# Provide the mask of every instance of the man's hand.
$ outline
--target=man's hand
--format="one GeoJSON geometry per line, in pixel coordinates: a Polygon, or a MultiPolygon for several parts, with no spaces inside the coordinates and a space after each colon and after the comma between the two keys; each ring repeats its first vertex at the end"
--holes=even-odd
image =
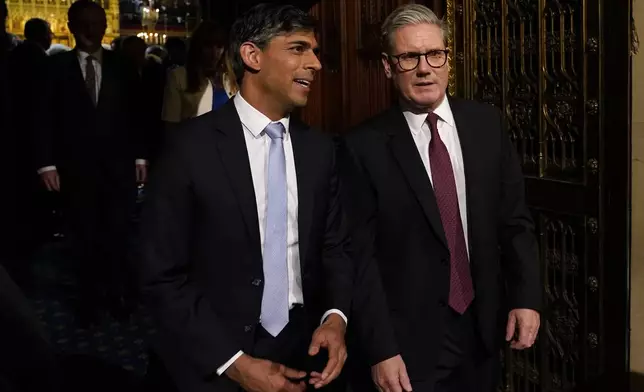
{"type": "Polygon", "coordinates": [[[337,314],[330,314],[321,326],[317,328],[313,335],[311,344],[309,348],[309,356],[316,356],[322,347],[328,349],[329,359],[325,368],[322,373],[312,372],[309,382],[317,389],[327,385],[339,376],[346,360],[347,356],[347,352],[344,337],[345,337],[346,327],[345,321],[337,314]]]}
{"type": "Polygon", "coordinates": [[[60,182],[59,175],[57,170],[51,170],[49,171],[41,172],[40,176],[43,183],[48,191],[53,191],[60,192],[60,182]]]}
{"type": "Polygon", "coordinates": [[[137,183],[145,183],[147,180],[147,164],[136,164],[136,179],[137,183]]]}
{"type": "Polygon", "coordinates": [[[379,391],[384,392],[403,392],[401,391],[411,392],[412,388],[410,380],[408,376],[405,364],[401,356],[397,355],[372,366],[372,378],[379,391]]]}
{"type": "Polygon", "coordinates": [[[305,381],[290,381],[304,378],[307,374],[304,372],[288,368],[283,365],[265,360],[257,359],[243,354],[228,368],[224,374],[240,385],[243,390],[250,392],[305,392],[306,386],[305,381]]]}
{"type": "Polygon", "coordinates": [[[538,312],[530,309],[514,309],[509,314],[509,318],[506,330],[506,341],[511,342],[511,349],[522,350],[531,347],[535,341],[539,330],[540,322],[540,316],[538,312]],[[518,339],[512,340],[515,335],[515,331],[518,326],[518,339]]]}

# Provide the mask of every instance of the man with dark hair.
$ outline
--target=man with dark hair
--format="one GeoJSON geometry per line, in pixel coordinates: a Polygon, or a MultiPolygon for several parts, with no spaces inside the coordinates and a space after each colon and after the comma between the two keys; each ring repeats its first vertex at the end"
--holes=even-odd
{"type": "MultiPolygon", "coordinates": [[[[47,65],[47,50],[51,44],[52,34],[49,25],[44,19],[32,18],[25,25],[25,41],[12,50],[9,56],[9,72],[11,76],[8,81],[10,95],[17,104],[13,105],[10,115],[13,135],[12,153],[21,160],[31,156],[31,138],[39,104],[48,104],[40,101],[46,83],[47,65]]],[[[31,281],[29,260],[45,225],[40,219],[46,217],[45,206],[49,204],[39,199],[42,194],[37,175],[32,166],[23,164],[15,167],[14,175],[15,181],[8,187],[17,197],[12,205],[13,213],[8,214],[13,217],[10,247],[14,262],[6,266],[15,281],[23,287],[31,281]]]]}
{"type": "Polygon", "coordinates": [[[48,50],[51,45],[52,41],[53,34],[50,28],[50,24],[46,21],[42,19],[36,18],[32,18],[26,22],[24,30],[25,38],[27,42],[31,42],[37,44],[42,47],[44,51],[48,50]]]}
{"type": "Polygon", "coordinates": [[[308,387],[325,387],[339,375],[346,357],[344,337],[353,284],[353,265],[345,252],[346,240],[332,140],[289,115],[293,110],[307,104],[310,86],[321,67],[312,18],[291,5],[257,5],[235,22],[231,31],[231,45],[237,76],[242,80],[240,92],[220,109],[182,124],[168,143],[151,182],[142,220],[142,289],[160,326],[158,352],[180,391],[199,392],[204,391],[303,391],[308,387]]]}
{"type": "Polygon", "coordinates": [[[128,312],[124,297],[127,290],[127,278],[131,276],[126,261],[129,220],[135,198],[136,182],[145,180],[146,172],[145,149],[137,109],[140,103],[137,72],[117,54],[102,49],[101,45],[107,26],[105,11],[96,3],[88,0],[78,0],[72,4],[68,12],[70,30],[75,37],[76,45],[74,50],[51,57],[46,99],[43,105],[44,113],[38,117],[42,122],[36,126],[35,151],[37,170],[48,191],[61,191],[65,204],[65,217],[70,225],[74,254],[79,270],[79,283],[81,287],[79,316],[85,325],[95,321],[98,315],[95,310],[107,307],[116,318],[124,318],[128,312]]]}

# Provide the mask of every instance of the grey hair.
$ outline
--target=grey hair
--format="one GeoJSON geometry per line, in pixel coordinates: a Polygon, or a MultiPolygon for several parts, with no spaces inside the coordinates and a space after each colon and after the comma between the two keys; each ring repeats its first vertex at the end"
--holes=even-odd
{"type": "Polygon", "coordinates": [[[393,38],[396,31],[403,27],[411,25],[426,24],[435,25],[440,28],[445,45],[450,35],[449,27],[445,21],[439,18],[432,10],[425,6],[420,4],[405,4],[394,10],[384,21],[381,28],[381,42],[385,51],[390,51],[393,46],[393,38]]]}

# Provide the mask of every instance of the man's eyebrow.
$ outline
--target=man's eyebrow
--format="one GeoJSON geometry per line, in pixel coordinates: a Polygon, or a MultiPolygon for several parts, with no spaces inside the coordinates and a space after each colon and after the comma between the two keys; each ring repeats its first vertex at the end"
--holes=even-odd
{"type": "Polygon", "coordinates": [[[291,45],[300,45],[308,49],[308,48],[312,48],[312,49],[317,55],[320,51],[319,44],[313,47],[310,42],[303,40],[293,40],[295,41],[290,41],[286,44],[291,45]]]}

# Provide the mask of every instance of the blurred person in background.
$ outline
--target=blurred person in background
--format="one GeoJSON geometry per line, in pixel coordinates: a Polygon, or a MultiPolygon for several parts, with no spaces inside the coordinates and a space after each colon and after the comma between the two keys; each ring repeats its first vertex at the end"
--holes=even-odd
{"type": "Polygon", "coordinates": [[[185,65],[187,48],[186,42],[182,39],[177,37],[169,37],[166,41],[164,46],[168,54],[164,64],[168,70],[174,69],[176,67],[185,65]]]}
{"type": "Polygon", "coordinates": [[[228,44],[226,31],[220,26],[211,22],[203,22],[195,31],[189,43],[187,60],[185,67],[177,67],[169,73],[165,91],[162,118],[165,122],[173,124],[190,118],[199,116],[216,109],[222,105],[237,92],[238,88],[235,79],[230,73],[225,49],[228,44]]]}
{"type": "MultiPolygon", "coordinates": [[[[26,160],[31,161],[31,149],[35,115],[39,106],[48,104],[40,101],[46,81],[48,50],[51,44],[53,35],[48,22],[34,17],[25,23],[25,40],[11,51],[8,61],[9,79],[9,95],[14,103],[10,115],[12,124],[13,142],[12,153],[22,161],[26,160]]],[[[41,199],[43,196],[34,165],[26,164],[15,166],[15,180],[10,187],[16,196],[12,211],[15,217],[10,227],[12,263],[6,266],[14,279],[23,289],[31,282],[30,259],[38,240],[43,240],[48,232],[44,219],[48,216],[46,208],[48,203],[41,199]]]]}
{"type": "Polygon", "coordinates": [[[68,10],[69,27],[76,40],[75,50],[50,57],[47,85],[43,94],[46,104],[41,106],[34,144],[34,153],[39,174],[44,185],[49,191],[60,192],[65,205],[64,214],[70,229],[73,255],[78,269],[79,299],[77,313],[81,325],[86,327],[99,321],[100,311],[107,310],[116,319],[126,320],[133,308],[128,259],[128,237],[136,193],[136,183],[146,181],[147,165],[140,113],[140,80],[134,69],[116,53],[101,47],[107,24],[105,11],[99,4],[88,0],[76,0],[68,10]]]}

